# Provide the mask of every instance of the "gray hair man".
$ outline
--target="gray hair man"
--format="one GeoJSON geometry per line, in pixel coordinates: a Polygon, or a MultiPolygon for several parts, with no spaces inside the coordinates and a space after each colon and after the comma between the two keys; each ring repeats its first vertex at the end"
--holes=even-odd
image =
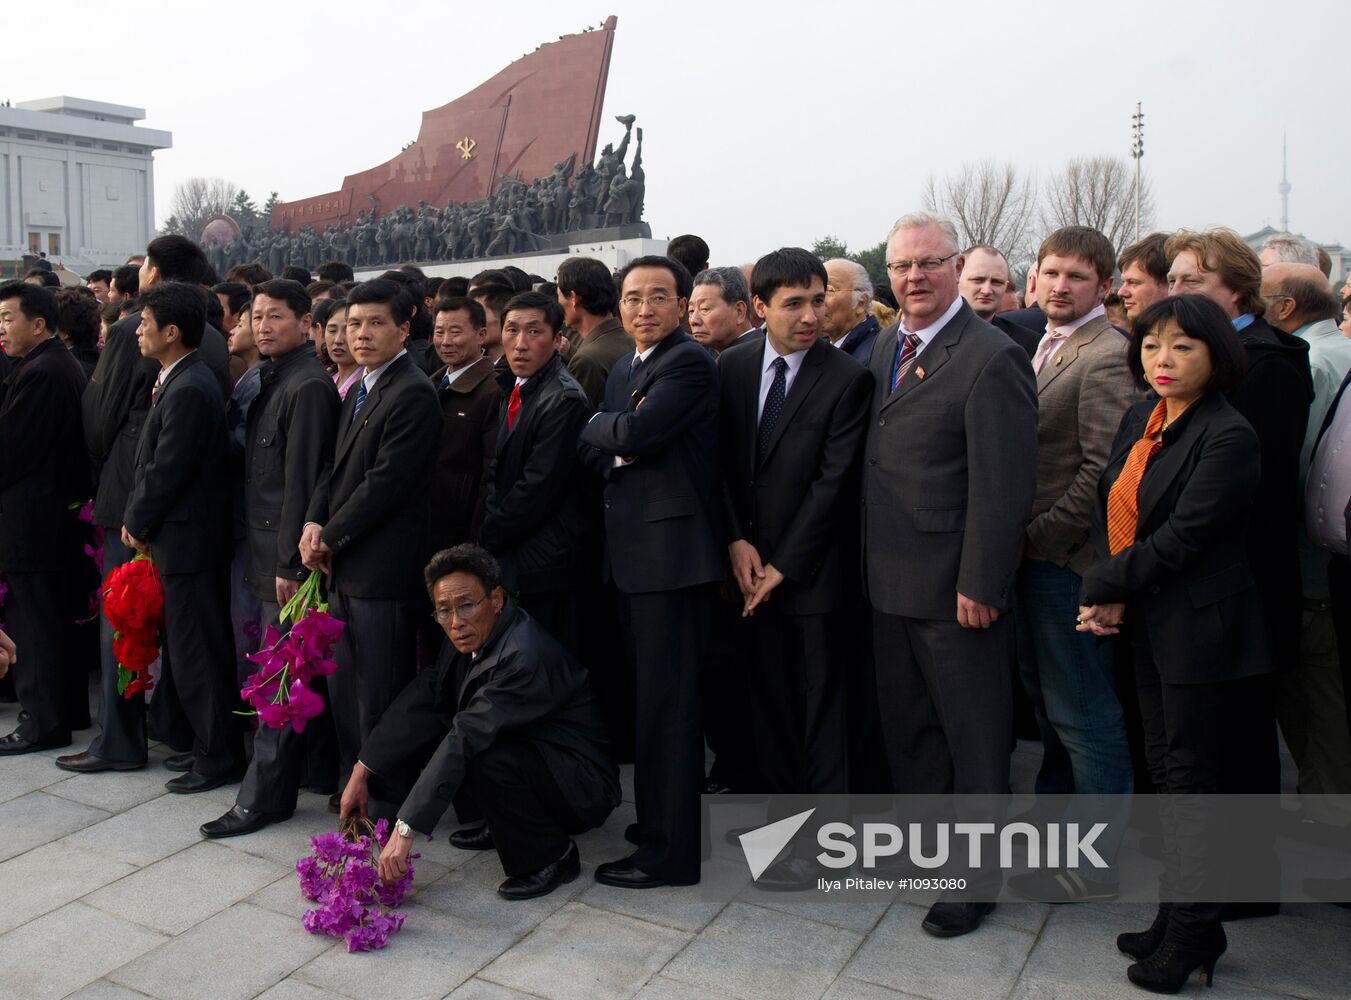
{"type": "Polygon", "coordinates": [[[1278,263],[1291,263],[1304,264],[1317,267],[1319,262],[1316,247],[1309,240],[1287,233],[1280,233],[1267,238],[1263,243],[1259,258],[1263,267],[1278,263]]]}
{"type": "Polygon", "coordinates": [[[879,321],[868,311],[874,295],[871,276],[861,264],[846,258],[836,258],[825,261],[827,277],[825,312],[821,333],[835,346],[847,352],[864,366],[868,364],[875,339],[881,328],[879,321]]]}
{"type": "Polygon", "coordinates": [[[750,293],[741,269],[736,267],[717,267],[701,270],[695,278],[689,306],[689,325],[692,338],[716,355],[756,329],[752,320],[750,293]]]}

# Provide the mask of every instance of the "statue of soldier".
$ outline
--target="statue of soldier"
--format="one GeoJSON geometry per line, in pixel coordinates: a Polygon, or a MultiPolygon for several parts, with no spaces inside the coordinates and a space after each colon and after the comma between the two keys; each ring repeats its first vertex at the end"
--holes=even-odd
{"type": "Polygon", "coordinates": [[[304,265],[312,274],[317,269],[320,259],[320,239],[311,225],[302,228],[302,242],[304,265]]]}
{"type": "Polygon", "coordinates": [[[280,276],[284,266],[284,254],[287,243],[287,238],[285,232],[278,230],[273,232],[268,248],[268,268],[274,276],[280,276]]]}
{"type": "Polygon", "coordinates": [[[641,222],[645,192],[645,173],[642,166],[642,148],[643,130],[639,127],[636,131],[637,137],[637,143],[634,160],[630,173],[630,209],[627,221],[633,223],[641,222]]]}
{"type": "Polygon", "coordinates": [[[334,229],[331,239],[330,258],[349,264],[353,264],[351,232],[339,222],[334,229]]]}

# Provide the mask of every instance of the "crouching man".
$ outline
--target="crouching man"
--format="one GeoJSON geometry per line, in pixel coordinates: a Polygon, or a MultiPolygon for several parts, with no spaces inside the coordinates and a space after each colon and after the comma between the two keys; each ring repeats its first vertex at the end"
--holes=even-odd
{"type": "Polygon", "coordinates": [[[451,641],[434,668],[424,671],[399,694],[366,740],[340,803],[343,819],[355,813],[397,820],[378,866],[387,881],[403,876],[415,833],[429,834],[452,803],[461,822],[474,824],[451,835],[451,843],[466,850],[496,848],[507,878],[496,891],[506,899],[525,899],[548,894],[579,875],[578,850],[569,836],[601,825],[621,800],[618,772],[609,755],[602,718],[584,669],[525,612],[506,602],[498,565],[489,553],[476,545],[462,545],[436,553],[424,572],[436,618],[451,641]]]}

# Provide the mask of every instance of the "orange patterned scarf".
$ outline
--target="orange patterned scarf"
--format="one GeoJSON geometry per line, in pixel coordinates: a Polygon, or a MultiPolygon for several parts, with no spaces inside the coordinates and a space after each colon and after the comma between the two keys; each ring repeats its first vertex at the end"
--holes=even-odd
{"type": "Polygon", "coordinates": [[[1107,529],[1110,555],[1114,555],[1133,544],[1138,522],[1138,492],[1141,480],[1149,463],[1162,448],[1160,433],[1165,422],[1166,409],[1164,400],[1160,399],[1151,414],[1142,437],[1133,445],[1119,476],[1110,489],[1107,504],[1107,529]]]}

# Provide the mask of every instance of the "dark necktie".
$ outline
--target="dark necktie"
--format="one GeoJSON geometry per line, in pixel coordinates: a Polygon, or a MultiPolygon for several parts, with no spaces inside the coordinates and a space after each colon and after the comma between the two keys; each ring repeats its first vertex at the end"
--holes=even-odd
{"type": "Polygon", "coordinates": [[[520,384],[514,386],[509,398],[507,413],[509,431],[512,427],[515,419],[521,407],[520,384]]]}
{"type": "Polygon", "coordinates": [[[767,450],[786,398],[786,374],[789,366],[784,358],[778,357],[773,361],[774,377],[764,404],[759,424],[757,443],[757,461],[763,458],[767,450]]]}
{"type": "Polygon", "coordinates": [[[442,390],[449,389],[451,384],[449,373],[448,371],[443,377],[439,387],[442,390]]]}
{"type": "Polygon", "coordinates": [[[367,396],[367,388],[363,376],[358,382],[358,386],[355,401],[352,422],[355,423],[360,411],[363,406],[367,396]]]}
{"type": "Polygon", "coordinates": [[[629,381],[631,386],[636,379],[640,369],[643,363],[643,359],[636,353],[631,363],[629,381]]]}
{"type": "Polygon", "coordinates": [[[903,336],[903,342],[896,356],[890,390],[894,393],[897,387],[913,365],[920,345],[920,339],[916,334],[908,333],[903,336]]]}
{"type": "Polygon", "coordinates": [[[153,407],[156,403],[162,387],[161,377],[157,377],[152,387],[151,402],[153,407]]]}

